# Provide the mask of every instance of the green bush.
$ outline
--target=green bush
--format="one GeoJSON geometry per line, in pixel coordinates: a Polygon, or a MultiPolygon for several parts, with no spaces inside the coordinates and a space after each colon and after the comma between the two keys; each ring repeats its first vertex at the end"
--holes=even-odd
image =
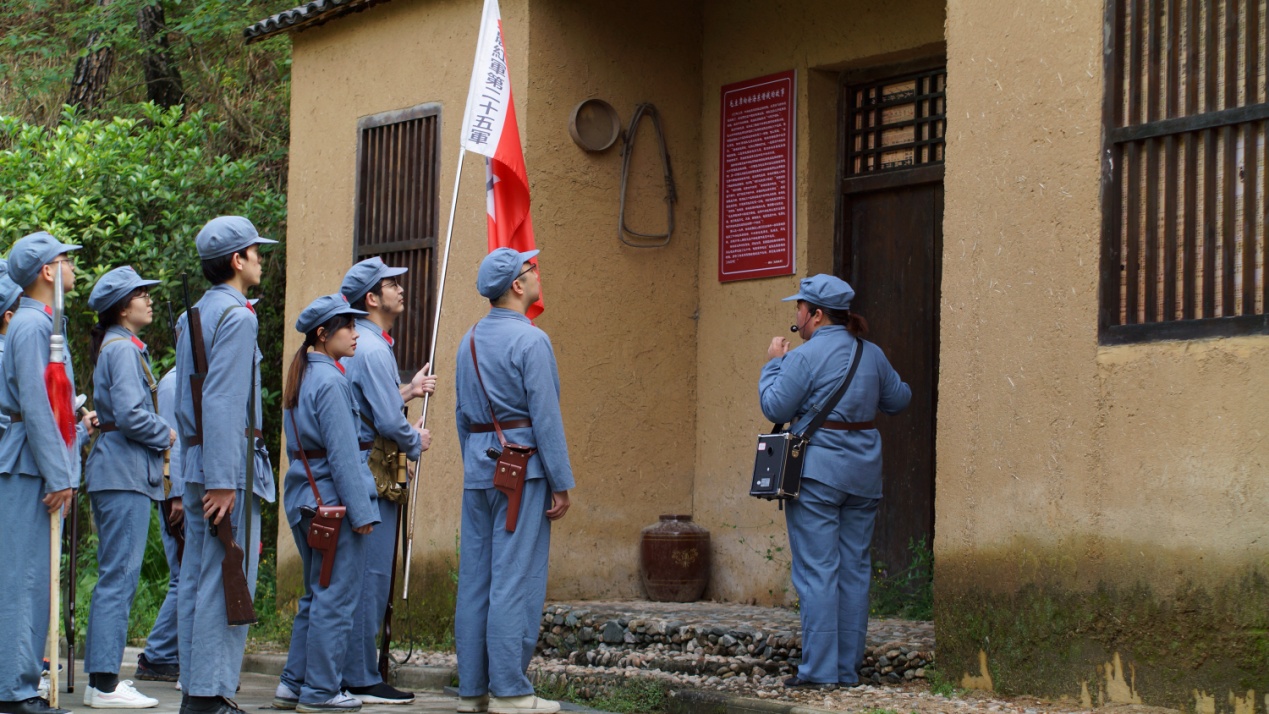
{"type": "MultiPolygon", "coordinates": [[[[90,385],[86,334],[97,318],[84,304],[92,285],[101,274],[120,265],[130,264],[146,277],[164,281],[152,291],[156,301],[156,320],[145,336],[160,367],[170,365],[172,352],[163,301],[171,299],[179,313],[181,298],[179,275],[188,271],[195,301],[207,285],[201,276],[193,238],[204,223],[215,216],[229,213],[249,216],[264,235],[284,235],[285,198],[282,192],[252,182],[257,167],[254,160],[205,155],[204,139],[223,129],[197,111],[182,119],[179,107],[165,111],[148,104],[136,107],[140,117],[85,121],[69,111],[52,131],[11,117],[0,117],[0,249],[6,250],[22,235],[44,229],[61,239],[84,245],[77,257],[78,283],[68,299],[69,332],[80,385],[90,385]]],[[[261,328],[262,343],[280,327],[284,252],[275,248],[266,251],[266,265],[271,268],[262,287],[266,306],[261,328]]],[[[279,359],[265,361],[276,370],[279,359]]]]}
{"type": "Polygon", "coordinates": [[[885,562],[873,558],[873,575],[870,593],[870,614],[874,617],[899,617],[916,620],[933,620],[933,553],[924,536],[918,540],[910,540],[908,547],[911,557],[909,567],[896,572],[890,572],[885,562]]]}

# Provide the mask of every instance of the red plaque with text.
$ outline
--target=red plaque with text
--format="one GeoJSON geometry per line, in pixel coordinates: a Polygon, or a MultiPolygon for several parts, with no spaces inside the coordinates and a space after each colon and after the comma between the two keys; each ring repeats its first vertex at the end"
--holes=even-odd
{"type": "Polygon", "coordinates": [[[720,209],[719,280],[723,282],[755,278],[790,275],[795,272],[794,248],[795,70],[723,86],[721,93],[720,209]]]}

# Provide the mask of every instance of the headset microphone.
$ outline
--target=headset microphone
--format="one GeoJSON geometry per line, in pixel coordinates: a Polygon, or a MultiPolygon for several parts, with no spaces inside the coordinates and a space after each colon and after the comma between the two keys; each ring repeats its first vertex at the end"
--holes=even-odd
{"type": "Polygon", "coordinates": [[[811,318],[811,315],[808,315],[801,325],[796,324],[790,325],[790,332],[796,333],[800,333],[801,329],[808,323],[811,318]]]}

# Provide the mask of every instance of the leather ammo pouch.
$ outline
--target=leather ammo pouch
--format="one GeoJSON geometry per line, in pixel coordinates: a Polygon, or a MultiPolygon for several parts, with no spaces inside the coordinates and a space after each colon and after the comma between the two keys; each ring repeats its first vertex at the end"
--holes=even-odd
{"type": "Polygon", "coordinates": [[[292,429],[298,453],[302,461],[317,504],[316,515],[310,523],[306,536],[308,546],[322,554],[322,565],[319,576],[319,582],[322,587],[329,587],[341,528],[346,515],[346,507],[341,505],[324,505],[309,464],[306,452],[302,446],[292,411],[292,429]]]}
{"type": "Polygon", "coordinates": [[[779,501],[782,510],[784,500],[798,499],[802,479],[805,453],[812,434],[822,426],[847,390],[859,364],[863,347],[863,341],[857,337],[852,362],[843,381],[824,404],[811,407],[817,412],[800,434],[783,430],[783,424],[774,425],[772,433],[758,436],[757,453],[749,494],[757,498],[779,501]]]}
{"type": "Polygon", "coordinates": [[[489,405],[493,426],[502,449],[496,460],[493,484],[495,489],[507,496],[508,502],[505,530],[514,533],[518,521],[527,470],[530,457],[537,451],[536,447],[507,442],[493,408],[493,404],[484,387],[479,368],[475,343],[474,326],[469,341],[473,362],[478,381],[489,405]]]}

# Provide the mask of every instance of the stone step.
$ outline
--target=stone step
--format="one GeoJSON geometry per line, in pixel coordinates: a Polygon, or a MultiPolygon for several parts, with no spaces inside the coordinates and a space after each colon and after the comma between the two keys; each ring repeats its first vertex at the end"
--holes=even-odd
{"type": "MultiPolygon", "coordinates": [[[[758,678],[791,674],[801,658],[801,639],[798,613],[789,609],[715,603],[655,603],[643,601],[550,602],[544,610],[537,652],[545,659],[582,666],[626,668],[722,678],[743,677],[758,678]]],[[[871,620],[862,676],[875,683],[896,682],[924,677],[924,670],[935,661],[932,623],[892,620],[871,620]]]]}

